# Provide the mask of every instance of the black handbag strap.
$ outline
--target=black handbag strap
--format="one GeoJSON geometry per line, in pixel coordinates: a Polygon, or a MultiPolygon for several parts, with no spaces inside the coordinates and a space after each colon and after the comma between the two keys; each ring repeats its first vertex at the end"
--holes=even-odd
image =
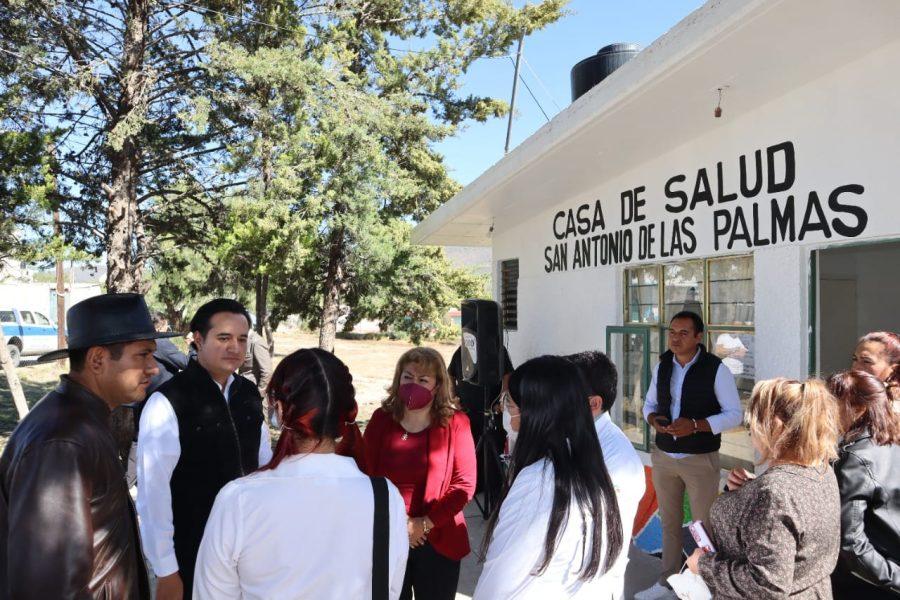
{"type": "Polygon", "coordinates": [[[389,600],[389,530],[388,491],[386,479],[382,477],[370,477],[374,495],[373,547],[372,562],[373,567],[372,574],[372,600],[389,600]]]}

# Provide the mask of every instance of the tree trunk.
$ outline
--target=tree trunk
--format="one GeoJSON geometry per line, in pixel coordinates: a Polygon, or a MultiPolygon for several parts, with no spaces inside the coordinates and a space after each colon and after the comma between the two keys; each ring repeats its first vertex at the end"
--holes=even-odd
{"type": "Polygon", "coordinates": [[[0,327],[0,363],[5,374],[20,421],[28,412],[28,408],[23,389],[15,368],[12,363],[12,359],[8,350],[6,340],[0,327]]]}
{"type": "Polygon", "coordinates": [[[274,356],[274,338],[269,318],[267,298],[268,298],[269,277],[268,273],[263,275],[257,275],[256,282],[256,298],[257,332],[264,337],[270,356],[274,356]]]}
{"type": "Polygon", "coordinates": [[[255,329],[258,334],[263,335],[267,319],[267,303],[268,281],[268,275],[257,274],[255,280],[255,303],[256,325],[255,329]]]}
{"type": "MultiPolygon", "coordinates": [[[[274,175],[272,164],[273,145],[266,135],[262,141],[261,174],[262,184],[260,202],[260,206],[265,209],[270,201],[269,194],[274,175]]],[[[267,301],[269,278],[268,274],[256,273],[256,332],[262,336],[267,329],[267,320],[268,316],[267,301]]],[[[264,115],[268,110],[268,94],[271,88],[265,87],[260,93],[260,99],[264,115]]]]}
{"type": "MultiPolygon", "coordinates": [[[[146,107],[148,79],[144,70],[145,53],[148,42],[149,0],[128,0],[123,42],[121,70],[123,79],[123,87],[112,122],[113,128],[120,124],[134,129],[110,147],[110,185],[104,186],[109,202],[107,217],[107,293],[143,292],[142,270],[143,242],[144,232],[137,200],[137,193],[141,154],[138,134],[141,128],[128,123],[128,119],[142,119],[146,107]]],[[[120,407],[111,412],[110,421],[120,458],[126,463],[135,432],[134,414],[132,408],[120,407]]]]}
{"type": "Polygon", "coordinates": [[[170,326],[171,331],[187,333],[188,324],[181,309],[168,301],[164,301],[164,306],[163,313],[170,326]]]}
{"type": "Polygon", "coordinates": [[[127,183],[132,176],[137,163],[122,152],[117,152],[112,161],[113,184],[108,191],[109,203],[107,214],[107,270],[106,285],[108,293],[136,292],[140,290],[141,282],[141,274],[135,270],[133,262],[134,226],[132,219],[134,212],[131,207],[135,201],[134,188],[127,183]]]}
{"type": "Polygon", "coordinates": [[[111,120],[111,132],[119,125],[136,131],[128,133],[109,147],[110,185],[104,186],[109,202],[107,213],[107,292],[142,292],[141,249],[137,247],[143,234],[143,229],[138,222],[141,217],[137,204],[137,192],[141,153],[137,133],[141,128],[128,123],[129,119],[142,119],[147,100],[147,78],[144,69],[144,57],[148,41],[149,0],[128,0],[121,68],[123,80],[122,94],[118,101],[115,114],[111,120]]]}
{"type": "Polygon", "coordinates": [[[319,347],[333,353],[335,343],[337,323],[340,311],[340,294],[343,284],[344,240],[344,233],[342,227],[332,231],[331,235],[329,256],[323,293],[323,304],[321,316],[319,347]]]}

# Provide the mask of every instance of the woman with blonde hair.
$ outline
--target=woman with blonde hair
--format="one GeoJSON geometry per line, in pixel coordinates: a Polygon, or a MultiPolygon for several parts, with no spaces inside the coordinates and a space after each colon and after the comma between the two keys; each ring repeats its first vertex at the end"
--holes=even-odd
{"type": "Polygon", "coordinates": [[[476,484],[476,464],[474,446],[468,418],[459,409],[442,356],[432,348],[416,347],[403,354],[397,364],[388,397],[374,414],[365,431],[366,459],[370,475],[387,477],[400,491],[406,506],[410,550],[401,599],[410,600],[414,591],[416,600],[449,600],[455,598],[461,559],[470,552],[468,533],[462,510],[473,496],[476,484]]]}
{"type": "Polygon", "coordinates": [[[829,379],[829,388],[839,401],[843,439],[835,467],[841,498],[841,549],[838,567],[832,577],[835,598],[900,598],[900,418],[893,412],[887,389],[879,378],[865,371],[851,371],[837,374],[829,379]]]}
{"type": "Polygon", "coordinates": [[[830,461],[836,458],[839,423],[836,401],[822,381],[813,379],[803,382],[779,378],[760,382],[754,388],[749,409],[748,422],[752,443],[768,467],[763,473],[719,497],[712,507],[707,528],[716,551],[705,554],[697,549],[687,563],[692,572],[700,574],[715,598],[769,598],[832,599],[830,576],[837,561],[840,539],[840,500],[837,483],[830,461]]]}

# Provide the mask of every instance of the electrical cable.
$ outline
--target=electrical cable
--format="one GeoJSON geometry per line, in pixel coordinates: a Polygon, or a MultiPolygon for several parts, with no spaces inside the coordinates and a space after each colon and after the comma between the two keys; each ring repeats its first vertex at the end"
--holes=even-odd
{"type": "Polygon", "coordinates": [[[539,84],[543,90],[556,107],[558,112],[562,111],[561,107],[542,80],[523,54],[522,59],[527,67],[539,84]]]}
{"type": "MultiPolygon", "coordinates": [[[[546,111],[545,111],[528,84],[520,72],[519,78],[530,95],[548,122],[551,120],[546,111]]],[[[515,68],[515,61],[510,55],[509,58],[515,68]]]]}

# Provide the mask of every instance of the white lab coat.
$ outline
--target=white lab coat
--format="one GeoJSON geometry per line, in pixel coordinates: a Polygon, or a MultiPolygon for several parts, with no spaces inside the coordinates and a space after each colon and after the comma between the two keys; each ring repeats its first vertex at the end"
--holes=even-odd
{"type": "Polygon", "coordinates": [[[609,573],[613,585],[617,591],[615,598],[624,598],[625,573],[627,567],[629,546],[633,535],[633,525],[639,504],[646,490],[646,479],[643,465],[632,443],[622,431],[612,421],[608,413],[604,413],[594,422],[599,440],[605,464],[616,492],[621,521],[623,526],[624,543],[621,553],[609,573]]]}
{"type": "MultiPolygon", "coordinates": [[[[374,497],[370,479],[358,469],[353,459],[332,454],[307,454],[287,458],[274,470],[257,472],[229,483],[218,494],[206,527],[197,560],[192,597],[199,600],[246,599],[274,599],[371,598],[374,497]]],[[[401,591],[408,553],[408,542],[405,505],[396,487],[389,482],[389,566],[390,598],[398,599],[401,591]]]]}
{"type": "Polygon", "coordinates": [[[582,526],[591,531],[594,515],[582,514],[574,498],[570,507],[567,524],[547,569],[539,577],[533,574],[542,557],[553,502],[554,470],[550,461],[544,460],[528,466],[519,473],[502,505],[481,575],[474,593],[474,600],[523,599],[539,600],[568,598],[606,600],[617,598],[614,579],[608,574],[600,575],[587,582],[579,581],[578,575],[582,567],[582,558],[591,551],[582,542],[582,526]]]}

